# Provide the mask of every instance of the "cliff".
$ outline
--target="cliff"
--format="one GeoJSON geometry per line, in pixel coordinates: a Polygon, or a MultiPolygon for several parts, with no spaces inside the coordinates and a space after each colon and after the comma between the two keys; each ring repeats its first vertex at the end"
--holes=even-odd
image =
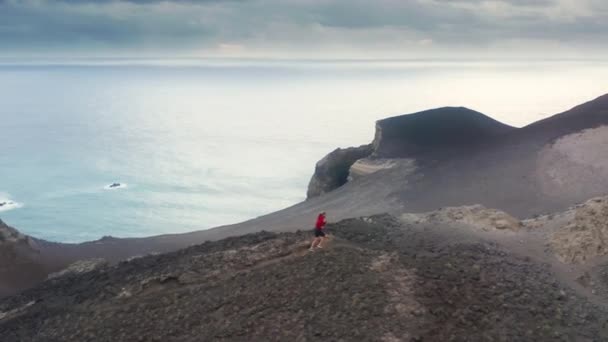
{"type": "Polygon", "coordinates": [[[405,157],[411,157],[437,150],[453,149],[459,147],[465,147],[469,148],[473,145],[486,143],[496,137],[512,131],[513,127],[501,123],[481,113],[462,107],[445,107],[411,114],[393,117],[381,120],[376,123],[375,136],[372,144],[375,156],[388,158],[405,157]]]}
{"type": "Polygon", "coordinates": [[[336,189],[345,184],[351,172],[356,176],[364,173],[369,174],[370,169],[376,171],[387,168],[378,167],[377,159],[384,159],[406,158],[410,160],[434,153],[441,153],[446,154],[458,149],[469,149],[492,140],[515,129],[472,110],[460,107],[445,107],[426,111],[384,119],[376,122],[374,139],[370,145],[366,145],[356,148],[338,149],[330,153],[318,162],[308,188],[307,198],[312,198],[336,189]],[[350,169],[358,160],[363,160],[354,171],[350,169]]]}
{"type": "Polygon", "coordinates": [[[314,173],[308,186],[307,194],[307,198],[311,198],[316,197],[333,190],[345,184],[348,179],[350,167],[358,160],[369,156],[373,151],[370,144],[361,146],[343,149],[338,148],[327,155],[316,164],[314,173]]]}

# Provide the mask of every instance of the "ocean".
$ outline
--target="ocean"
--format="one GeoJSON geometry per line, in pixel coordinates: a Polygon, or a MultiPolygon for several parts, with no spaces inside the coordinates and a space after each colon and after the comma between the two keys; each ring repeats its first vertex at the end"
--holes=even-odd
{"type": "Polygon", "coordinates": [[[305,199],[306,188],[316,162],[332,149],[370,143],[376,119],[443,106],[467,106],[513,126],[522,126],[607,93],[608,63],[597,61],[373,61],[195,60],[111,60],[28,61],[0,60],[0,205],[0,218],[25,233],[48,240],[64,242],[90,241],[104,236],[133,237],[185,232],[239,222],[292,205],[305,199]]]}

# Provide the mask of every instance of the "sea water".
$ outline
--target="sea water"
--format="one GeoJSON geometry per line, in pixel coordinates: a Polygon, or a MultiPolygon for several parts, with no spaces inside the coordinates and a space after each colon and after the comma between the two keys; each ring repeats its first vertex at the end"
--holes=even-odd
{"type": "Polygon", "coordinates": [[[295,204],[305,198],[306,188],[316,161],[335,148],[367,144],[373,137],[375,119],[442,106],[467,106],[511,125],[522,126],[608,92],[601,82],[608,79],[608,64],[595,61],[466,61],[303,61],[223,60],[148,60],[30,61],[0,60],[0,205],[0,219],[28,234],[53,241],[76,242],[97,239],[106,235],[129,237],[185,232],[239,222],[295,204]]]}

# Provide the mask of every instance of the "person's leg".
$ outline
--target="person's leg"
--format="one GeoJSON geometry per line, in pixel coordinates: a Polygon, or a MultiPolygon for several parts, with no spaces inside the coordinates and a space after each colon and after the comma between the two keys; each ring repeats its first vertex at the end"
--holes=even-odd
{"type": "Polygon", "coordinates": [[[317,247],[320,248],[322,248],[322,244],[325,240],[326,237],[324,233],[322,231],[321,234],[318,239],[319,239],[318,244],[317,242],[317,247]]]}
{"type": "Polygon", "coordinates": [[[311,245],[310,249],[312,250],[313,249],[318,245],[319,241],[319,237],[315,237],[312,242],[311,245]]]}

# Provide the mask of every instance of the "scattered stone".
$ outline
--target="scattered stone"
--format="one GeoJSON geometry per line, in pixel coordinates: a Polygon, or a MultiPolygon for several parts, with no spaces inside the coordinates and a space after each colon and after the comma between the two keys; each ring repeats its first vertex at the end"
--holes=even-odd
{"type": "Polygon", "coordinates": [[[122,288],[120,293],[116,296],[119,298],[128,298],[132,297],[133,293],[125,288],[122,288]]]}
{"type": "Polygon", "coordinates": [[[588,272],[585,272],[584,274],[576,278],[576,281],[584,287],[588,288],[589,287],[592,285],[592,281],[591,276],[588,272]]]}
{"type": "Polygon", "coordinates": [[[93,271],[104,267],[108,265],[108,263],[105,259],[102,258],[92,259],[78,261],[70,265],[66,268],[58,272],[52,273],[46,279],[53,279],[64,276],[69,275],[73,275],[85,273],[93,271]]]}

